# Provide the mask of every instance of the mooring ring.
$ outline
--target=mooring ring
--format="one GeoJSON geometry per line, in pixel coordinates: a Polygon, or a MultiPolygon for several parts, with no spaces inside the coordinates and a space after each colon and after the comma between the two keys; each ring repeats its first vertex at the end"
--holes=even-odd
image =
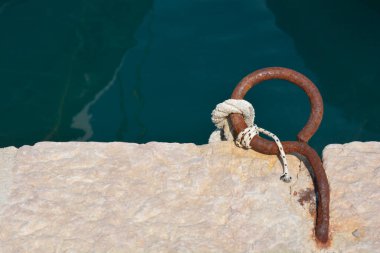
{"type": "Polygon", "coordinates": [[[258,84],[264,81],[274,79],[280,79],[288,81],[294,84],[302,89],[307,95],[309,99],[311,107],[311,112],[308,120],[306,124],[302,130],[298,133],[297,137],[299,141],[306,142],[312,137],[319,127],[322,120],[323,114],[323,101],[319,91],[312,81],[305,76],[300,73],[290,69],[281,67],[271,67],[269,68],[264,68],[256,71],[248,75],[242,79],[234,90],[231,97],[233,99],[243,99],[249,89],[258,84]]]}
{"type": "MultiPolygon", "coordinates": [[[[288,141],[282,142],[285,153],[291,153],[295,152],[305,156],[310,163],[313,171],[314,183],[315,190],[318,196],[315,229],[315,235],[317,240],[325,245],[327,244],[329,236],[329,211],[330,193],[328,181],[322,162],[316,151],[307,144],[309,140],[317,130],[321,122],[323,114],[323,103],[322,98],[316,86],[305,76],[293,70],[280,67],[272,67],[258,70],[248,75],[237,85],[232,94],[232,99],[243,99],[248,90],[254,86],[266,80],[275,79],[281,79],[286,80],[300,87],[308,95],[311,106],[311,112],[308,121],[302,130],[298,133],[297,137],[298,141],[288,141]]],[[[270,155],[278,155],[279,151],[275,142],[267,140],[257,135],[252,140],[250,145],[255,151],[270,155]]],[[[247,127],[247,126],[241,114],[231,114],[229,117],[231,121],[235,137],[247,127]]]]}

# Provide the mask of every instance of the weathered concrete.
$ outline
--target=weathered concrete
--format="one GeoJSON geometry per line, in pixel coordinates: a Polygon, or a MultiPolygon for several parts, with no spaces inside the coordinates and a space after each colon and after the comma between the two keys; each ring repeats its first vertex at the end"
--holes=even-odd
{"type": "MultiPolygon", "coordinates": [[[[290,171],[295,179],[288,185],[278,179],[282,171],[278,157],[262,155],[250,150],[242,150],[227,142],[198,146],[191,144],[150,143],[142,145],[126,143],[44,143],[18,149],[10,148],[0,150],[0,248],[0,252],[280,252],[316,252],[321,250],[315,244],[313,237],[313,223],[315,212],[315,199],[311,179],[304,164],[296,156],[288,156],[290,171]]],[[[332,238],[331,247],[324,252],[374,252],[379,249],[380,227],[378,215],[380,187],[380,143],[368,143],[352,143],[344,145],[329,145],[324,152],[324,161],[331,187],[331,224],[332,238]]]]}

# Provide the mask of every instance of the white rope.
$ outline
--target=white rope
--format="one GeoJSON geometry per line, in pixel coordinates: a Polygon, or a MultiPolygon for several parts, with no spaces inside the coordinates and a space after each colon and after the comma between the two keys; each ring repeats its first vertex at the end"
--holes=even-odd
{"type": "Polygon", "coordinates": [[[255,112],[253,107],[248,101],[244,100],[228,99],[222,103],[218,104],[212,113],[212,121],[217,128],[210,136],[209,143],[220,141],[233,141],[234,137],[233,139],[231,124],[228,119],[228,116],[233,113],[242,114],[245,121],[248,127],[239,133],[238,137],[236,138],[235,143],[238,147],[249,149],[251,148],[250,143],[253,138],[260,133],[262,133],[274,139],[279,149],[282,162],[283,166],[283,173],[280,178],[283,182],[291,182],[291,177],[288,171],[288,165],[285,153],[282,145],[278,137],[272,133],[254,124],[255,112]]]}

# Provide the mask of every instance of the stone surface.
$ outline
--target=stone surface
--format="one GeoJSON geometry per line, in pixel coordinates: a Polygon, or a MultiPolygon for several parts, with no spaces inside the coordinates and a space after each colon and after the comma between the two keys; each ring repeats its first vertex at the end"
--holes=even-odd
{"type": "Polygon", "coordinates": [[[379,214],[380,210],[380,142],[354,142],[342,145],[333,144],[326,147],[323,152],[323,162],[329,178],[331,191],[331,210],[332,224],[333,246],[337,249],[345,249],[341,252],[379,252],[380,248],[380,218],[379,214]]]}
{"type": "Polygon", "coordinates": [[[17,151],[18,150],[14,147],[10,147],[6,148],[0,149],[0,164],[0,207],[6,202],[7,198],[9,195],[13,177],[13,173],[12,168],[14,167],[15,163],[15,158],[17,151]]]}
{"type": "Polygon", "coordinates": [[[379,248],[380,228],[377,212],[379,205],[380,143],[354,143],[343,145],[329,145],[324,152],[324,161],[332,190],[331,201],[332,237],[330,249],[319,249],[313,240],[313,225],[315,213],[315,198],[311,179],[304,163],[294,156],[288,156],[290,171],[294,179],[292,183],[286,184],[279,180],[282,170],[278,157],[259,154],[251,150],[242,150],[227,142],[198,146],[192,144],[162,143],[135,144],[125,143],[52,143],[44,142],[18,149],[8,148],[0,151],[0,182],[5,185],[0,190],[0,252],[320,252],[374,252],[379,248]]]}

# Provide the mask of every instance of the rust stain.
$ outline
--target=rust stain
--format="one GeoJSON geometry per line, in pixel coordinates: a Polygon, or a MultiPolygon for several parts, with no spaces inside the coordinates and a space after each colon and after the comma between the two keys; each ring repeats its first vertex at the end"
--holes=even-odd
{"type": "Polygon", "coordinates": [[[309,203],[314,202],[315,204],[315,194],[313,189],[309,188],[305,189],[307,190],[302,190],[299,192],[299,196],[298,201],[303,207],[305,203],[309,203]]]}

